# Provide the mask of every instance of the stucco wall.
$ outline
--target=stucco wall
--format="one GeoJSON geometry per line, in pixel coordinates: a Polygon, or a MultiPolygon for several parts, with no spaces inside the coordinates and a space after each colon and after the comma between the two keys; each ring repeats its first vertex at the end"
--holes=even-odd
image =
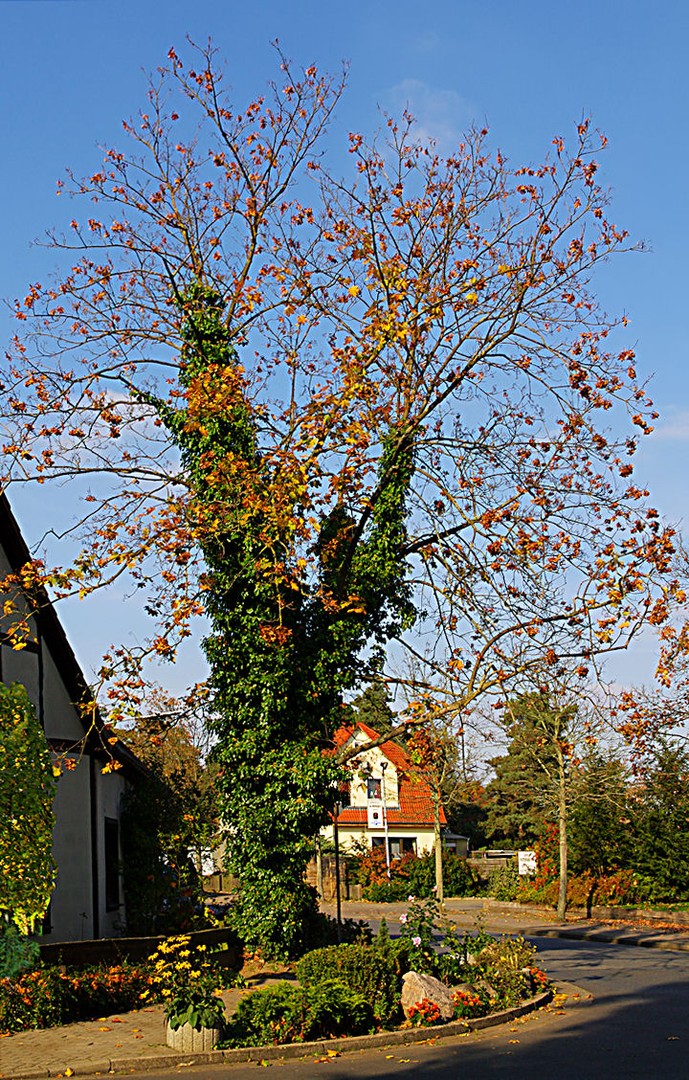
{"type": "MultiPolygon", "coordinates": [[[[384,838],[384,830],[378,830],[371,832],[364,826],[346,826],[340,825],[338,829],[339,844],[343,852],[349,849],[360,850],[362,846],[371,847],[371,840],[372,836],[384,838]]],[[[416,840],[416,854],[421,855],[425,854],[433,849],[434,837],[433,828],[425,829],[421,827],[407,827],[391,825],[388,831],[391,838],[410,837],[416,840]]],[[[333,840],[333,826],[328,826],[321,831],[326,840],[333,840]]]]}
{"type": "MultiPolygon", "coordinates": [[[[127,785],[119,773],[103,773],[97,764],[94,769],[94,777],[96,798],[97,852],[98,891],[99,901],[99,936],[114,936],[122,931],[125,925],[125,913],[123,892],[121,879],[119,883],[119,906],[115,909],[108,911],[106,906],[105,829],[105,818],[120,820],[122,799],[127,785]]],[[[122,851],[120,846],[118,862],[121,862],[122,851]]]]}
{"type": "MultiPolygon", "coordinates": [[[[368,805],[367,788],[367,777],[382,779],[385,803],[389,807],[397,807],[399,803],[399,793],[397,772],[394,766],[382,752],[379,747],[374,747],[362,752],[360,760],[354,759],[350,784],[350,805],[357,807],[363,807],[368,805]],[[382,768],[385,763],[386,769],[382,768]]],[[[363,732],[358,731],[353,734],[352,743],[361,745],[365,745],[369,741],[363,732]]]]}
{"type": "Polygon", "coordinates": [[[91,833],[89,760],[84,756],[73,771],[63,771],[58,781],[54,806],[57,822],[53,837],[53,855],[58,867],[56,886],[51,901],[51,932],[47,940],[61,940],[70,941],[93,937],[96,929],[93,914],[93,899],[91,865],[91,833]]]}
{"type": "Polygon", "coordinates": [[[74,705],[71,700],[49,649],[44,646],[43,651],[43,691],[45,728],[47,737],[72,742],[79,742],[84,737],[84,726],[74,705]]]}

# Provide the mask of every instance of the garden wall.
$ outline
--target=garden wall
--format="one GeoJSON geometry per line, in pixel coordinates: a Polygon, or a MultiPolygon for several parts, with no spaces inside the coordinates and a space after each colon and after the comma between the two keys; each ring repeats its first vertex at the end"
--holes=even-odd
{"type": "MultiPolygon", "coordinates": [[[[315,858],[308,864],[306,872],[306,882],[316,889],[321,899],[327,902],[336,901],[336,878],[335,857],[331,855],[323,855],[321,859],[322,873],[322,889],[319,884],[319,875],[317,862],[315,858]]],[[[345,859],[340,858],[340,900],[357,900],[361,898],[361,886],[355,882],[345,859]]]]}
{"type": "MultiPolygon", "coordinates": [[[[40,944],[41,960],[47,964],[61,964],[78,967],[99,964],[117,964],[123,961],[139,962],[148,958],[165,938],[165,934],[147,937],[123,937],[60,943],[40,944]]],[[[233,968],[242,966],[242,946],[233,931],[226,927],[188,933],[194,946],[203,945],[216,948],[227,945],[214,959],[219,965],[233,968]]]]}

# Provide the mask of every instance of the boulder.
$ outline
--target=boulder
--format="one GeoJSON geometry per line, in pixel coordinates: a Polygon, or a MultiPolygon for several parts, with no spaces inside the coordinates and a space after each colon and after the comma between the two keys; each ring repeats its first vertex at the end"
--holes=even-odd
{"type": "Polygon", "coordinates": [[[411,971],[404,974],[401,1002],[405,1016],[409,1017],[409,1012],[413,1006],[418,1004],[425,999],[438,1006],[443,1021],[453,1020],[454,1014],[454,1006],[450,989],[443,983],[432,976],[411,971]]]}

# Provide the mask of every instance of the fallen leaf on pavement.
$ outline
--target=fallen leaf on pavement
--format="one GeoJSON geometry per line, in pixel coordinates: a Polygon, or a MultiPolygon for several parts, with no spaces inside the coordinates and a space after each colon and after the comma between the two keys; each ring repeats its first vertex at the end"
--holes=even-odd
{"type": "Polygon", "coordinates": [[[106,1026],[100,1026],[98,1030],[102,1032],[107,1032],[112,1030],[110,1027],[106,1026]]]}

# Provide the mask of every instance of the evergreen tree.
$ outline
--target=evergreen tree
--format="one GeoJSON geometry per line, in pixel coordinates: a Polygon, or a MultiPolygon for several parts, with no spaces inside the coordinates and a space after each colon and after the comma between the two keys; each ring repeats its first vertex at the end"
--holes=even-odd
{"type": "Polygon", "coordinates": [[[509,740],[505,754],[489,761],[496,774],[486,788],[486,833],[493,846],[508,846],[518,849],[530,848],[536,842],[545,824],[554,820],[555,815],[551,775],[556,766],[556,758],[549,734],[549,718],[547,701],[542,694],[527,693],[509,702],[506,711],[507,723],[506,730],[509,740]]]}
{"type": "Polygon", "coordinates": [[[689,751],[676,742],[666,740],[655,753],[651,766],[636,789],[633,813],[633,853],[635,869],[647,879],[653,882],[658,896],[666,900],[689,899],[689,751]]]}
{"type": "Polygon", "coordinates": [[[594,747],[584,758],[572,780],[571,806],[569,813],[569,844],[571,869],[576,873],[589,871],[595,874],[603,874],[612,870],[629,866],[632,855],[630,829],[631,815],[627,768],[619,758],[594,747]]]}

